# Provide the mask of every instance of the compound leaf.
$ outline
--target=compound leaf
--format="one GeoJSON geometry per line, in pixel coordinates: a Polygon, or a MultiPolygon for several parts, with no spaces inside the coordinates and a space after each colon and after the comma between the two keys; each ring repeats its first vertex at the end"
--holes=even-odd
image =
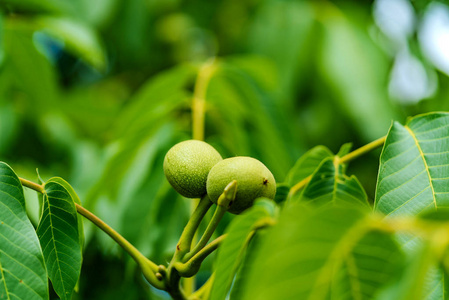
{"type": "Polygon", "coordinates": [[[25,201],[22,186],[17,176],[14,172],[7,164],[0,162],[0,299],[48,299],[49,295],[48,288],[47,275],[43,257],[38,238],[30,221],[27,216],[25,208],[25,201]]]}

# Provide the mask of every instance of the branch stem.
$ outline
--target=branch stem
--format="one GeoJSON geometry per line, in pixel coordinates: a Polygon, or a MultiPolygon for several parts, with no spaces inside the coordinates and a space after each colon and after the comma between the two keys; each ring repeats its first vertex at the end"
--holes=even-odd
{"type": "MultiPolygon", "coordinates": [[[[150,260],[148,259],[139,251],[128,241],[122,236],[103,221],[91,212],[75,202],[75,206],[78,213],[86,218],[107,234],[134,259],[141,269],[145,277],[151,284],[157,288],[161,289],[165,289],[164,283],[156,278],[155,274],[158,270],[158,266],[150,260]]],[[[45,190],[44,186],[19,177],[20,180],[23,186],[34,190],[40,193],[44,194],[45,190]]]]}
{"type": "Polygon", "coordinates": [[[22,185],[28,188],[36,191],[43,194],[45,191],[44,186],[33,182],[26,179],[22,178],[19,177],[20,180],[22,185]]]}
{"type": "Polygon", "coordinates": [[[377,148],[382,146],[385,142],[386,138],[386,136],[384,136],[357,149],[340,158],[339,161],[340,164],[346,163],[363,155],[377,148]]]}

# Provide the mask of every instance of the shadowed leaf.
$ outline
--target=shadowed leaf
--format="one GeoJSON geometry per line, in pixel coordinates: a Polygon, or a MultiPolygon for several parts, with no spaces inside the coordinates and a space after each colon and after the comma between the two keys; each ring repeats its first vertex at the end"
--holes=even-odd
{"type": "Polygon", "coordinates": [[[350,209],[339,207],[332,207],[311,212],[301,205],[293,205],[281,215],[279,223],[270,229],[264,237],[258,250],[254,252],[255,257],[249,267],[244,284],[242,299],[256,299],[260,300],[271,299],[311,299],[315,300],[328,299],[371,299],[382,286],[392,280],[402,261],[402,254],[397,245],[389,234],[370,229],[370,225],[374,220],[362,210],[350,209]]]}
{"type": "Polygon", "coordinates": [[[220,300],[225,299],[231,286],[232,281],[238,267],[238,264],[243,254],[243,251],[246,245],[245,244],[251,231],[254,229],[254,225],[263,218],[269,218],[274,214],[275,206],[274,202],[269,200],[259,200],[253,207],[234,220],[226,231],[228,235],[226,239],[220,247],[216,261],[215,274],[215,279],[212,287],[210,299],[213,300],[220,300]]]}

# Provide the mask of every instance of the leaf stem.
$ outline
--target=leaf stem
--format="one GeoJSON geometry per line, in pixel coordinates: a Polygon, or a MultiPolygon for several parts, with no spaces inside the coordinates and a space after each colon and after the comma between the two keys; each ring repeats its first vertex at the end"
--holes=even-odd
{"type": "MultiPolygon", "coordinates": [[[[91,212],[75,202],[75,206],[78,213],[88,219],[103,231],[107,234],[115,241],[134,259],[141,269],[145,277],[151,284],[157,288],[165,290],[165,286],[164,282],[159,280],[155,275],[158,270],[158,266],[147,258],[122,236],[103,221],[91,212]]],[[[19,178],[23,186],[34,190],[40,193],[44,194],[45,190],[44,185],[40,185],[20,177],[19,178]]]]}
{"type": "MultiPolygon", "coordinates": [[[[340,164],[348,162],[361,156],[362,155],[367,153],[381,146],[385,143],[386,136],[384,136],[359,148],[336,160],[340,164]]],[[[287,199],[291,199],[291,197],[304,187],[311,181],[312,175],[309,176],[300,181],[291,188],[288,194],[287,199]]]]}

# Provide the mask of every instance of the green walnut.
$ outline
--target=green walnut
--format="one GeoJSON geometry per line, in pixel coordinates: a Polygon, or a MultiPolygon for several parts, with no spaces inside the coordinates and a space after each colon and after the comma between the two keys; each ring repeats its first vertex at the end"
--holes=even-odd
{"type": "Polygon", "coordinates": [[[166,178],[175,190],[180,194],[188,198],[200,198],[206,194],[206,182],[208,174],[212,167],[217,163],[222,160],[222,158],[215,148],[205,142],[197,140],[187,140],[174,145],[166,154],[163,167],[166,178]]]}
{"type": "Polygon", "coordinates": [[[276,183],[274,177],[270,171],[263,163],[256,159],[249,157],[233,157],[221,161],[214,166],[210,171],[207,180],[207,193],[212,202],[217,203],[218,198],[222,194],[225,187],[233,180],[237,180],[237,190],[235,199],[230,205],[228,211],[237,215],[251,206],[256,198],[263,197],[274,199],[276,191],[276,183]]]}

